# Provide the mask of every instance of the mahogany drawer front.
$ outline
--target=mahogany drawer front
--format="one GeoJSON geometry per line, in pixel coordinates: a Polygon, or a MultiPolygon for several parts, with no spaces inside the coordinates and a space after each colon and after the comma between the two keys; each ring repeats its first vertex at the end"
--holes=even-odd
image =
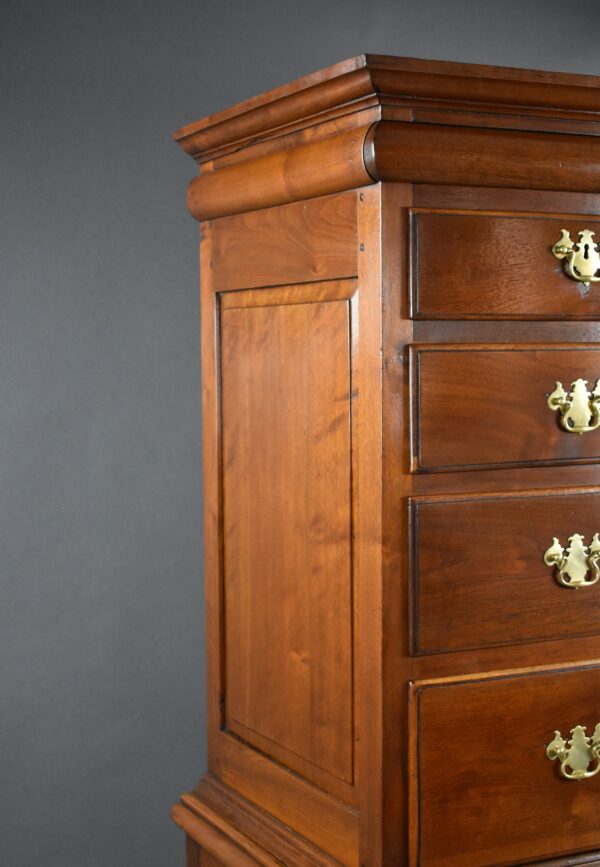
{"type": "Polygon", "coordinates": [[[579,781],[562,778],[558,761],[549,761],[545,751],[558,729],[566,740],[575,726],[585,726],[590,737],[600,719],[600,668],[596,665],[451,681],[414,684],[411,689],[414,752],[412,758],[414,793],[410,800],[413,849],[411,864],[426,867],[481,867],[485,865],[516,864],[600,848],[600,775],[579,781]]]}
{"type": "Polygon", "coordinates": [[[438,471],[599,461],[600,457],[600,429],[580,435],[564,430],[560,422],[560,413],[549,409],[546,403],[558,380],[569,390],[571,383],[580,378],[587,380],[590,390],[600,376],[600,345],[503,345],[438,345],[412,347],[410,354],[413,396],[412,471],[438,471]]]}
{"type": "Polygon", "coordinates": [[[412,213],[412,313],[415,318],[538,318],[542,319],[597,318],[600,314],[600,288],[588,287],[567,275],[564,262],[554,257],[552,248],[561,238],[561,229],[566,229],[575,243],[578,239],[578,233],[585,229],[595,230],[600,241],[600,220],[588,216],[525,216],[521,214],[451,213],[425,211],[412,213]]]}
{"type": "MultiPolygon", "coordinates": [[[[470,495],[450,497],[415,497],[410,502],[411,549],[412,631],[413,652],[423,654],[549,639],[592,635],[600,632],[600,583],[575,589],[560,584],[558,567],[545,565],[544,554],[556,536],[565,550],[573,533],[582,534],[586,547],[600,528],[600,489],[593,488],[578,492],[560,491],[541,493],[470,495]]],[[[592,581],[595,573],[591,570],[585,580],[592,581]]]]}

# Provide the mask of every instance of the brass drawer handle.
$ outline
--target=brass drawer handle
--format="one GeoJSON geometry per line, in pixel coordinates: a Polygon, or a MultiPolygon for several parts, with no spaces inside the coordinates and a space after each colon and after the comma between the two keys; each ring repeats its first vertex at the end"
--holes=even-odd
{"type": "Polygon", "coordinates": [[[554,731],[554,740],[547,746],[546,753],[549,760],[560,760],[560,773],[566,779],[579,781],[593,777],[600,771],[600,722],[596,727],[591,738],[586,735],[586,728],[578,725],[571,730],[571,739],[566,743],[559,731],[554,731]],[[594,767],[589,771],[589,766],[594,762],[594,767]]]}
{"type": "Polygon", "coordinates": [[[554,536],[552,545],[547,549],[544,555],[544,562],[551,567],[556,566],[558,570],[557,579],[563,586],[576,589],[594,585],[600,578],[600,543],[599,534],[595,533],[588,548],[582,535],[574,534],[569,539],[569,546],[565,552],[558,539],[554,536]],[[587,576],[591,571],[591,577],[588,581],[587,576]]]}
{"type": "Polygon", "coordinates": [[[587,380],[578,379],[571,384],[571,391],[567,393],[561,383],[557,381],[555,389],[548,397],[547,404],[550,409],[554,411],[558,410],[561,414],[561,425],[566,431],[581,434],[594,430],[600,426],[600,380],[597,381],[592,392],[587,391],[587,380]]]}
{"type": "Polygon", "coordinates": [[[570,277],[589,287],[590,283],[600,281],[600,250],[598,243],[594,241],[594,231],[587,229],[580,231],[578,241],[573,242],[567,230],[561,229],[561,238],[552,248],[553,255],[560,260],[565,260],[566,271],[570,277]]]}

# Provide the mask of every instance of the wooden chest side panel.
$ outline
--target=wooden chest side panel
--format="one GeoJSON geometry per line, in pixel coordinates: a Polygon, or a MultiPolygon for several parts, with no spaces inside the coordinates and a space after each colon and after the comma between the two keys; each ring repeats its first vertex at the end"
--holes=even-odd
{"type": "Polygon", "coordinates": [[[221,312],[221,351],[225,656],[225,719],[229,730],[338,796],[346,794],[335,781],[353,784],[353,636],[351,402],[351,297],[356,286],[352,280],[332,285],[331,300],[308,301],[310,290],[302,303],[281,303],[290,298],[287,290],[274,290],[270,298],[262,292],[228,295],[221,312]],[[246,306],[234,307],[238,295],[246,306]]]}
{"type": "Polygon", "coordinates": [[[218,219],[204,225],[204,231],[210,236],[211,244],[210,264],[214,286],[219,291],[253,288],[299,282],[324,280],[355,276],[357,272],[357,231],[356,192],[351,192],[319,198],[218,219]]]}

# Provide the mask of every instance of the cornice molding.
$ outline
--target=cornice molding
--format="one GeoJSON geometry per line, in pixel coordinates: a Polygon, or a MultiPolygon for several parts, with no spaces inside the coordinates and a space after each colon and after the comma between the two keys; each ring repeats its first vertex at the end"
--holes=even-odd
{"type": "Polygon", "coordinates": [[[364,55],[344,62],[184,127],[175,135],[180,145],[201,164],[200,175],[193,179],[188,190],[188,209],[197,220],[208,220],[340,192],[381,181],[554,190],[600,192],[600,78],[594,77],[364,55]]]}
{"type": "Polygon", "coordinates": [[[192,180],[188,188],[187,205],[191,214],[198,220],[208,220],[236,213],[260,209],[339,192],[374,183],[363,158],[365,143],[370,126],[356,128],[312,142],[282,149],[212,171],[203,172],[192,180]]]}
{"type": "Polygon", "coordinates": [[[427,184],[549,190],[596,193],[600,191],[600,138],[596,136],[452,126],[382,121],[372,126],[365,142],[365,160],[371,177],[381,181],[408,182],[416,184],[427,184]]]}
{"type": "Polygon", "coordinates": [[[175,133],[175,138],[182,148],[201,164],[227,149],[231,150],[285,134],[291,130],[309,126],[372,106],[390,106],[410,108],[415,110],[434,109],[456,114],[477,112],[499,116],[501,125],[506,125],[506,116],[518,116],[521,127],[528,117],[537,125],[540,118],[556,119],[558,129],[567,120],[587,123],[590,131],[600,122],[600,77],[425,60],[367,54],[352,58],[187,125],[175,133]]]}

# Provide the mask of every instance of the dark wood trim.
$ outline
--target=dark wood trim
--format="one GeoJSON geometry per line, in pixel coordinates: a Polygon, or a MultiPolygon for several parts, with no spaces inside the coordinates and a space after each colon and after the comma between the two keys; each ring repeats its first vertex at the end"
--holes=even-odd
{"type": "Polygon", "coordinates": [[[460,186],[545,190],[592,194],[600,192],[600,137],[595,136],[492,129],[421,123],[379,121],[310,141],[304,141],[222,166],[217,163],[190,182],[187,200],[189,212],[198,220],[208,220],[336,193],[371,184],[374,180],[460,186]]]}
{"type": "MultiPolygon", "coordinates": [[[[432,709],[424,707],[424,699],[435,694],[439,696],[449,689],[454,691],[454,700],[456,707],[463,703],[458,694],[464,686],[470,690],[485,689],[491,684],[532,684],[536,681],[538,688],[550,695],[552,684],[560,677],[567,678],[564,682],[568,692],[569,676],[584,678],[598,672],[599,664],[596,659],[571,663],[542,666],[523,666],[508,670],[489,671],[482,674],[454,675],[447,677],[416,680],[410,683],[411,725],[416,727],[411,736],[411,766],[417,774],[410,804],[410,823],[413,846],[409,860],[410,867],[417,867],[422,863],[448,864],[479,863],[500,863],[497,852],[471,853],[464,860],[454,852],[441,856],[423,850],[428,842],[431,847],[431,790],[435,785],[427,768],[428,760],[430,766],[432,754],[432,740],[424,735],[423,727],[431,724],[432,709]],[[430,815],[423,835],[424,808],[430,815]],[[424,797],[430,799],[429,808],[424,805],[424,797]],[[429,786],[429,796],[423,787],[429,786]]],[[[500,862],[513,865],[527,863],[548,867],[569,867],[573,865],[594,863],[598,856],[598,852],[577,852],[541,861],[526,857],[513,850],[500,862]]],[[[519,721],[518,701],[514,702],[510,710],[516,714],[515,723],[519,721]]],[[[590,839],[581,842],[580,849],[584,849],[591,844],[590,839]]],[[[509,847],[513,844],[509,835],[504,843],[509,847]]],[[[478,755],[477,746],[473,743],[473,755],[478,755]]],[[[541,800],[544,796],[538,789],[537,797],[541,800]]],[[[485,705],[485,699],[481,703],[482,713],[485,705]]],[[[587,805],[590,812],[591,799],[587,805]]],[[[527,799],[521,795],[525,804],[527,799]]],[[[567,697],[566,706],[570,706],[567,697]]],[[[482,738],[487,747],[488,743],[482,738]]]]}
{"type": "Polygon", "coordinates": [[[187,125],[176,132],[174,138],[186,152],[199,162],[208,160],[225,145],[243,146],[249,142],[283,135],[302,122],[306,127],[371,105],[408,107],[418,113],[418,119],[427,121],[427,112],[452,112],[454,122],[470,126],[474,113],[485,113],[484,123],[504,124],[511,115],[522,125],[535,128],[541,118],[549,118],[545,128],[561,128],[566,121],[578,121],[586,125],[578,130],[597,133],[597,124],[600,119],[600,79],[594,76],[568,74],[367,54],[351,58],[187,125]]]}
{"type": "Polygon", "coordinates": [[[468,186],[445,186],[423,184],[413,188],[413,213],[421,210],[466,212],[479,211],[487,213],[537,215],[546,217],[559,216],[580,217],[585,214],[596,216],[600,213],[600,196],[592,193],[574,193],[562,192],[558,193],[554,190],[528,190],[526,194],[517,189],[468,186]]]}
{"type": "Polygon", "coordinates": [[[475,343],[457,344],[427,344],[415,343],[407,348],[411,381],[410,401],[412,413],[410,470],[414,473],[435,473],[475,471],[524,467],[533,468],[537,466],[552,466],[585,464],[589,465],[600,462],[600,453],[587,455],[565,456],[558,454],[537,460],[506,457],[483,462],[463,463],[449,463],[425,462],[423,458],[423,423],[422,400],[423,383],[421,364],[423,356],[438,353],[452,353],[456,354],[475,353],[487,354],[498,353],[549,353],[565,351],[588,352],[600,352],[600,346],[596,343],[577,343],[566,342],[546,345],[533,343],[499,343],[479,344],[475,343]]]}
{"type": "MultiPolygon", "coordinates": [[[[408,542],[411,601],[411,638],[413,655],[426,655],[532,643],[596,635],[597,616],[581,594],[567,594],[556,618],[551,624],[541,616],[563,590],[553,580],[543,584],[543,601],[539,584],[535,580],[528,590],[530,600],[536,596],[537,610],[533,605],[521,622],[527,621],[529,628],[516,632],[521,615],[514,586],[505,583],[501,591],[493,592],[493,604],[478,597],[478,590],[490,583],[482,581],[479,588],[471,582],[469,596],[471,606],[492,611],[497,619],[508,610],[511,614],[511,628],[500,634],[487,627],[481,627],[477,639],[469,639],[469,632],[473,621],[456,630],[454,641],[447,641],[448,634],[437,626],[435,646],[431,642],[432,631],[427,620],[436,615],[432,612],[430,574],[421,570],[420,560],[428,546],[440,552],[440,545],[431,529],[423,529],[423,521],[427,522],[428,507],[442,508],[453,520],[458,533],[464,530],[465,520],[461,518],[461,505],[467,508],[477,505],[482,515],[491,508],[502,510],[517,505],[523,508],[523,520],[528,513],[528,507],[543,506],[556,516],[580,506],[579,519],[583,513],[594,515],[593,505],[600,498],[600,487],[548,488],[540,490],[521,489],[517,492],[495,491],[473,494],[433,494],[409,498],[408,542]],[[582,609],[584,618],[589,612],[589,620],[585,625],[580,622],[582,609]],[[543,630],[535,631],[543,621],[543,630]],[[583,605],[581,609],[573,610],[574,606],[583,605]]],[[[455,588],[445,596],[444,617],[448,624],[461,621],[455,588]]],[[[539,567],[526,553],[524,559],[532,573],[539,567]]],[[[460,581],[469,582],[469,568],[460,577],[460,581]]],[[[515,535],[519,534],[519,524],[514,522],[515,535]]],[[[540,569],[545,572],[548,568],[540,562],[540,569]]],[[[503,569],[504,579],[509,577],[503,569]]],[[[578,533],[582,526],[577,522],[578,533]]],[[[513,550],[510,558],[516,558],[513,550]]]]}
{"type": "Polygon", "coordinates": [[[593,193],[600,192],[600,139],[593,136],[577,136],[561,134],[460,127],[455,126],[381,121],[372,128],[366,143],[366,163],[371,176],[386,181],[475,186],[502,187],[593,193]]]}

